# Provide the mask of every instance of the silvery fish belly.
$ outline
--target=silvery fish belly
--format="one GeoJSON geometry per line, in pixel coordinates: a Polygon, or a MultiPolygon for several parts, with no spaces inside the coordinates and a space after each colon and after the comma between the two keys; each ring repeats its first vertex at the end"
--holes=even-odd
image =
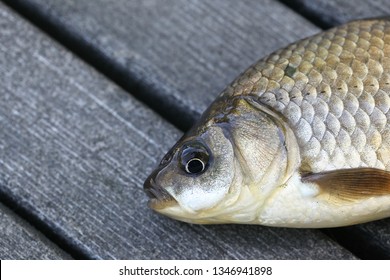
{"type": "Polygon", "coordinates": [[[145,182],[144,188],[150,198],[149,205],[157,212],[179,220],[194,223],[243,223],[290,227],[335,227],[365,222],[390,216],[390,21],[384,19],[355,21],[297,42],[273,53],[254,64],[221,93],[191,130],[179,140],[162,160],[158,167],[145,182]]]}

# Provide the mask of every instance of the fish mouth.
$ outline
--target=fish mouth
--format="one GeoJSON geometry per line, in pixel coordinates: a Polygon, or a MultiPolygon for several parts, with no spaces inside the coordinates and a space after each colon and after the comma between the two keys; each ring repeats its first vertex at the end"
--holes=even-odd
{"type": "Polygon", "coordinates": [[[147,195],[149,198],[148,206],[154,210],[160,210],[172,205],[177,204],[177,201],[163,188],[156,183],[153,174],[152,175],[148,177],[144,184],[144,190],[147,195]]]}

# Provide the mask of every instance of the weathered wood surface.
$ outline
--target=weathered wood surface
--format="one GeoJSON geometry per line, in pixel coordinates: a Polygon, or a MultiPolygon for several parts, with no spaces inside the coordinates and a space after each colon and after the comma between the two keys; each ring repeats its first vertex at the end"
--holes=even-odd
{"type": "Polygon", "coordinates": [[[329,27],[348,22],[348,21],[365,18],[386,17],[390,16],[390,1],[384,0],[374,0],[370,1],[362,0],[303,0],[282,0],[291,7],[306,15],[311,19],[319,23],[325,27],[329,27]]]}
{"type": "Polygon", "coordinates": [[[0,243],[0,259],[67,259],[71,258],[65,252],[59,249],[56,245],[51,242],[43,235],[13,213],[1,204],[0,205],[0,230],[1,234],[0,243]]]}
{"type": "MultiPolygon", "coordinates": [[[[274,50],[291,42],[317,32],[319,29],[278,2],[270,0],[262,1],[247,0],[243,1],[219,0],[214,1],[140,0],[131,1],[123,0],[106,1],[102,0],[91,1],[85,0],[78,1],[36,0],[11,0],[10,4],[23,7],[28,11],[38,13],[59,29],[53,33],[66,32],[79,39],[77,45],[86,45],[89,49],[98,53],[95,57],[91,57],[89,63],[101,65],[97,57],[102,57],[109,60],[110,65],[105,65],[103,70],[109,75],[112,69],[122,69],[118,75],[124,76],[123,87],[129,87],[133,94],[145,101],[163,114],[170,112],[172,117],[181,114],[182,118],[172,118],[179,126],[187,128],[229,82],[252,63],[274,50]],[[142,84],[158,84],[153,92],[149,94],[150,89],[140,90],[132,81],[137,80],[142,76],[142,84]]],[[[70,43],[71,47],[79,50],[75,43],[70,43]]],[[[87,50],[82,56],[88,55],[87,50]]]]}
{"type": "MultiPolygon", "coordinates": [[[[181,127],[187,127],[204,109],[226,84],[250,64],[266,54],[300,38],[305,37],[320,30],[287,7],[275,1],[211,1],[207,2],[163,0],[135,1],[116,0],[107,5],[105,1],[70,1],[18,0],[11,2],[21,10],[28,11],[29,16],[39,15],[43,28],[48,25],[53,27],[48,29],[52,34],[56,32],[68,34],[58,38],[84,57],[90,51],[97,54],[86,60],[115,80],[110,74],[113,68],[118,76],[127,77],[129,82],[119,79],[119,83],[160,113],[168,117],[170,121],[181,127]],[[99,62],[93,60],[102,57],[106,63],[102,66],[99,62]],[[172,118],[178,114],[181,118],[172,118]]],[[[382,16],[389,12],[387,1],[298,1],[283,1],[296,10],[311,15],[310,19],[317,19],[326,27],[357,18],[382,16]]],[[[390,258],[390,247],[388,242],[390,233],[389,219],[359,226],[328,230],[325,232],[359,255],[366,258],[390,258]]]]}
{"type": "Polygon", "coordinates": [[[62,238],[69,248],[85,258],[172,259],[194,259],[313,258],[353,258],[354,256],[319,231],[281,229],[256,226],[244,226],[232,225],[207,227],[181,223],[157,215],[148,209],[142,187],[143,181],[156,162],[181,133],[139,102],[43,34],[2,5],[0,5],[0,58],[2,62],[0,69],[0,122],[1,126],[0,151],[0,188],[2,193],[35,219],[46,225],[62,238]]]}

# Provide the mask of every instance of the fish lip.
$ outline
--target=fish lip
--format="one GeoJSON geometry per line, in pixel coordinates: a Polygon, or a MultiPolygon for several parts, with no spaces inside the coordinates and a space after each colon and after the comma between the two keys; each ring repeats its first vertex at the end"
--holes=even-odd
{"type": "Polygon", "coordinates": [[[155,182],[155,172],[153,172],[144,183],[144,190],[149,198],[148,206],[156,210],[161,209],[173,204],[177,203],[177,202],[172,195],[171,195],[163,188],[155,182]]]}

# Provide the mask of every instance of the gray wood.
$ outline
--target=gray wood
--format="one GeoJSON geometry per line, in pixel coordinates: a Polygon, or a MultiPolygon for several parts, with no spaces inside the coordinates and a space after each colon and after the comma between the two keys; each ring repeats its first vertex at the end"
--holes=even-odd
{"type": "Polygon", "coordinates": [[[344,246],[352,251],[361,258],[366,259],[390,259],[390,232],[389,227],[390,223],[390,219],[381,220],[364,224],[347,227],[326,230],[325,232],[330,236],[341,243],[344,246]]]}
{"type": "MultiPolygon", "coordinates": [[[[221,90],[246,68],[260,58],[280,47],[296,40],[316,33],[319,29],[278,2],[270,0],[261,1],[251,0],[238,1],[230,0],[201,1],[159,0],[108,0],[81,0],[77,1],[37,0],[11,0],[12,6],[21,3],[29,9],[35,9],[56,26],[59,32],[70,32],[76,38],[82,38],[79,42],[99,51],[101,56],[109,59],[115,67],[106,67],[105,71],[109,76],[112,68],[121,69],[123,76],[129,76],[129,80],[142,78],[144,85],[160,83],[149,99],[157,99],[163,103],[169,100],[170,110],[187,113],[181,118],[195,120],[221,90]]],[[[139,92],[137,87],[133,93],[141,98],[146,92],[139,92]]],[[[93,58],[90,63],[100,63],[93,58]]],[[[177,118],[171,118],[176,123],[177,118]]]]}
{"type": "Polygon", "coordinates": [[[303,12],[312,19],[318,21],[326,26],[333,26],[348,22],[348,21],[365,18],[370,18],[388,16],[390,15],[390,1],[384,0],[373,0],[369,1],[365,0],[347,0],[349,1],[341,0],[295,0],[291,1],[285,0],[289,5],[303,12]]]}
{"type": "Polygon", "coordinates": [[[146,205],[147,198],[142,189],[143,181],[162,155],[181,133],[139,102],[60,46],[9,10],[0,4],[0,100],[0,190],[12,198],[18,205],[63,237],[67,244],[76,247],[88,258],[165,259],[269,259],[294,258],[311,259],[344,259],[355,258],[352,254],[317,230],[295,230],[250,226],[202,226],[185,224],[154,214],[146,205]]]}
{"type": "Polygon", "coordinates": [[[0,245],[0,259],[4,260],[5,259],[70,259],[70,256],[61,250],[44,236],[33,228],[27,223],[14,214],[8,209],[1,204],[0,205],[0,228],[1,232],[0,245]]]}

